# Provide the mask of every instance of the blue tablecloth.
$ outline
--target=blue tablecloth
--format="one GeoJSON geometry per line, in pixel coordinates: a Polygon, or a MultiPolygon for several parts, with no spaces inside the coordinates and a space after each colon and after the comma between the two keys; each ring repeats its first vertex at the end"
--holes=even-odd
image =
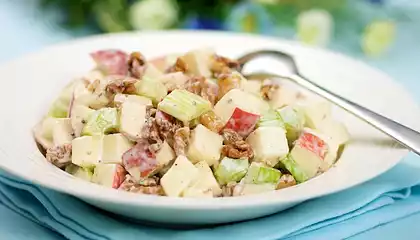
{"type": "MultiPolygon", "coordinates": [[[[369,183],[371,187],[380,182],[380,187],[389,187],[378,192],[378,198],[366,199],[366,205],[360,206],[353,206],[350,202],[342,208],[348,208],[345,215],[338,217],[340,213],[336,211],[329,219],[307,227],[297,236],[295,231],[290,231],[288,239],[325,239],[325,235],[332,239],[340,239],[344,236],[349,236],[353,239],[419,239],[420,233],[417,223],[420,219],[420,187],[406,188],[398,192],[398,184],[392,185],[394,175],[386,175],[369,183]],[[358,235],[344,234],[357,231],[358,235]],[[383,183],[386,179],[392,186],[383,183]],[[363,217],[357,217],[363,212],[363,217]],[[388,223],[392,219],[396,221],[388,223]]],[[[5,61],[54,43],[73,38],[75,34],[57,28],[52,25],[51,20],[57,18],[53,15],[42,15],[36,11],[35,1],[18,0],[14,1],[2,0],[0,4],[0,21],[2,26],[0,38],[0,62],[5,61]]],[[[63,233],[69,238],[69,229],[62,226],[51,217],[51,213],[35,214],[36,210],[43,211],[39,202],[34,198],[32,202],[23,197],[17,192],[13,195],[7,195],[11,192],[7,185],[0,185],[0,215],[3,220],[0,226],[0,239],[32,239],[36,238],[49,239],[59,239],[63,237],[47,228],[63,229],[63,233]],[[33,209],[33,213],[27,209],[33,209]]],[[[396,79],[405,84],[420,101],[420,96],[415,94],[420,87],[418,83],[418,68],[420,64],[420,48],[415,47],[420,37],[420,31],[415,26],[402,24],[399,29],[399,36],[396,45],[385,58],[378,60],[365,60],[370,64],[383,69],[396,79]]],[[[412,172],[413,179],[402,178],[405,187],[417,183],[416,173],[412,172]]],[[[417,156],[411,155],[404,163],[415,162],[420,160],[417,156]]],[[[213,231],[214,237],[224,232],[219,229],[213,231]]],[[[302,207],[315,207],[317,202],[309,203],[302,207]]],[[[363,194],[364,185],[351,191],[359,191],[363,194]]],[[[390,173],[394,173],[400,171],[400,165],[390,173]]],[[[324,198],[325,201],[332,201],[336,198],[324,198]]],[[[244,228],[249,228],[253,225],[248,223],[244,228]]],[[[210,234],[208,229],[206,237],[210,234]]],[[[353,54],[350,50],[347,54],[353,54]]]]}

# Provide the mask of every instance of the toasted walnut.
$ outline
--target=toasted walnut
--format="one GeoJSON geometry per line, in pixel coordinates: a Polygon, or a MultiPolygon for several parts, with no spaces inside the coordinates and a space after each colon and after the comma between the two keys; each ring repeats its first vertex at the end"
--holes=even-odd
{"type": "Polygon", "coordinates": [[[190,131],[189,127],[184,127],[177,129],[174,136],[174,149],[177,156],[181,155],[185,155],[189,141],[190,131]]]}
{"type": "Polygon", "coordinates": [[[213,105],[216,103],[218,94],[218,88],[217,84],[212,83],[210,80],[207,80],[203,77],[191,77],[191,78],[187,80],[183,87],[186,90],[202,97],[207,100],[213,105]]]}
{"type": "Polygon", "coordinates": [[[267,79],[265,80],[264,80],[260,90],[262,96],[264,100],[269,100],[273,99],[274,95],[279,88],[279,84],[274,82],[273,80],[267,79]]]}
{"type": "Polygon", "coordinates": [[[158,195],[164,195],[163,189],[162,188],[158,183],[159,179],[155,177],[148,178],[141,181],[136,181],[131,175],[127,174],[123,183],[120,185],[119,189],[124,191],[143,194],[158,195]]]}
{"type": "Polygon", "coordinates": [[[46,157],[47,161],[60,168],[64,167],[69,164],[71,163],[71,157],[72,145],[70,144],[62,144],[64,145],[55,146],[48,149],[47,148],[46,157]]]}
{"type": "Polygon", "coordinates": [[[235,182],[230,182],[225,185],[227,186],[222,186],[222,197],[229,197],[233,196],[235,187],[238,184],[235,182]]]}
{"type": "Polygon", "coordinates": [[[132,52],[129,57],[128,62],[128,70],[131,76],[138,79],[142,78],[147,66],[145,57],[139,52],[132,52]]]}
{"type": "Polygon", "coordinates": [[[250,145],[245,141],[243,139],[238,133],[230,129],[225,129],[221,132],[224,138],[224,144],[225,144],[222,149],[222,153],[223,155],[228,157],[237,159],[246,158],[251,159],[254,155],[254,153],[250,145]]]}
{"type": "Polygon", "coordinates": [[[241,77],[239,74],[229,73],[223,73],[225,74],[220,74],[218,77],[218,88],[219,86],[218,95],[218,99],[221,99],[225,94],[231,90],[236,88],[240,88],[241,81],[241,77]]]}
{"type": "Polygon", "coordinates": [[[131,94],[135,93],[136,89],[135,84],[137,81],[137,79],[129,77],[114,77],[116,78],[110,80],[107,84],[105,88],[106,93],[108,97],[112,97],[116,94],[119,93],[124,93],[131,94]]]}
{"type": "Polygon", "coordinates": [[[219,133],[222,129],[224,126],[223,122],[222,121],[213,111],[210,111],[201,115],[199,119],[201,124],[209,129],[214,132],[219,133]]]}
{"type": "Polygon", "coordinates": [[[171,116],[161,111],[158,111],[155,117],[158,128],[161,138],[166,139],[173,137],[173,136],[177,130],[183,126],[182,122],[171,116]]]}
{"type": "Polygon", "coordinates": [[[296,181],[292,175],[288,174],[283,174],[281,177],[277,186],[277,189],[280,189],[289,187],[293,186],[297,184],[296,181]]]}
{"type": "Polygon", "coordinates": [[[146,122],[142,129],[142,138],[147,140],[151,146],[150,150],[155,152],[159,149],[161,144],[166,140],[169,145],[173,146],[174,142],[174,137],[176,130],[182,127],[182,122],[165,113],[158,111],[154,108],[149,107],[146,112],[147,118],[146,122]]]}
{"type": "Polygon", "coordinates": [[[142,129],[142,132],[141,136],[142,138],[147,140],[149,143],[154,144],[161,144],[164,142],[163,141],[160,135],[158,126],[156,123],[156,122],[155,118],[151,117],[149,117],[146,121],[142,129]]]}
{"type": "Polygon", "coordinates": [[[188,70],[188,66],[184,60],[180,57],[178,57],[174,65],[172,66],[166,71],[167,73],[180,72],[186,73],[188,70]]]}
{"type": "Polygon", "coordinates": [[[222,56],[216,55],[214,55],[212,63],[210,68],[213,73],[216,77],[221,74],[227,73],[231,73],[233,69],[234,70],[237,70],[239,67],[239,63],[235,60],[230,59],[222,56]]]}

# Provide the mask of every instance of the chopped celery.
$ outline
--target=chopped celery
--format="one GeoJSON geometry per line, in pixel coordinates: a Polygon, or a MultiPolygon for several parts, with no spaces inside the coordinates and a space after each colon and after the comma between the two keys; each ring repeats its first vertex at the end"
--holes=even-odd
{"type": "Polygon", "coordinates": [[[297,162],[296,161],[290,155],[280,160],[281,162],[284,166],[292,175],[298,183],[301,183],[307,181],[309,178],[303,170],[301,169],[300,168],[297,162]]]}
{"type": "Polygon", "coordinates": [[[86,135],[92,135],[90,136],[105,134],[115,132],[118,130],[119,126],[118,116],[118,112],[116,108],[104,108],[97,110],[89,116],[89,117],[86,124],[83,129],[81,134],[85,136],[86,135]]]}
{"type": "Polygon", "coordinates": [[[83,168],[73,164],[69,164],[65,169],[66,172],[76,177],[87,181],[91,181],[93,174],[92,170],[87,168],[83,168]]]}
{"type": "Polygon", "coordinates": [[[174,90],[161,101],[158,105],[158,109],[184,122],[190,121],[211,110],[211,103],[208,101],[197,95],[185,90],[174,90]]]}
{"type": "Polygon", "coordinates": [[[61,91],[61,92],[59,96],[53,103],[49,110],[48,115],[48,116],[56,118],[66,118],[68,114],[68,111],[70,103],[72,98],[73,92],[74,87],[77,82],[78,81],[74,81],[70,83],[61,91]]]}
{"type": "Polygon", "coordinates": [[[248,159],[234,159],[226,157],[221,160],[215,171],[215,176],[218,182],[222,185],[226,184],[230,182],[238,182],[246,175],[248,167],[249,166],[248,159]]]}
{"type": "Polygon", "coordinates": [[[285,128],[284,124],[280,115],[278,112],[270,109],[270,110],[265,113],[262,115],[261,116],[257,124],[257,127],[267,126],[274,127],[280,127],[285,128]]]}
{"type": "Polygon", "coordinates": [[[167,88],[159,81],[148,78],[143,76],[142,80],[138,81],[135,85],[136,89],[136,94],[150,98],[155,104],[162,100],[167,94],[167,88]]]}
{"type": "Polygon", "coordinates": [[[275,110],[279,113],[280,117],[284,124],[286,131],[286,135],[289,142],[292,142],[297,139],[304,126],[305,122],[305,118],[303,113],[297,108],[291,107],[292,106],[288,106],[275,110]]]}
{"type": "Polygon", "coordinates": [[[261,163],[253,162],[250,166],[246,175],[243,182],[248,183],[258,184],[271,183],[276,184],[279,180],[282,174],[279,170],[269,167],[268,167],[261,163]]]}

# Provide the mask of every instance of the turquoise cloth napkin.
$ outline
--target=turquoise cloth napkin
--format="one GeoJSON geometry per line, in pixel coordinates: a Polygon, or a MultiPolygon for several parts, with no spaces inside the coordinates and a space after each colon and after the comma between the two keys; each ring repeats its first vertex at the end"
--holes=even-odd
{"type": "MultiPolygon", "coordinates": [[[[92,207],[72,197],[42,188],[17,179],[3,172],[0,176],[0,201],[8,208],[34,222],[60,233],[65,237],[71,239],[166,239],[171,240],[216,239],[220,240],[227,239],[259,239],[270,240],[283,238],[290,239],[340,239],[349,238],[376,227],[410,215],[414,213],[420,212],[420,187],[415,185],[420,183],[420,162],[417,156],[411,155],[400,164],[385,174],[362,185],[333,195],[309,201],[275,215],[251,221],[208,228],[201,228],[189,230],[179,230],[159,228],[128,222],[92,207]]],[[[50,232],[45,232],[49,238],[54,239],[50,232]]]]}

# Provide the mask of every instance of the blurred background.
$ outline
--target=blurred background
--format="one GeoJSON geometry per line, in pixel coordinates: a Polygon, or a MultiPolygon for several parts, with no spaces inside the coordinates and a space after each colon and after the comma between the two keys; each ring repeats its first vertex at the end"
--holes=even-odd
{"type": "Polygon", "coordinates": [[[419,78],[420,56],[420,0],[0,0],[0,20],[2,27],[0,54],[0,62],[57,42],[88,35],[113,32],[171,29],[206,29],[253,33],[296,40],[308,44],[331,49],[353,56],[386,71],[395,78],[403,80],[409,87],[415,85],[419,78]]]}

